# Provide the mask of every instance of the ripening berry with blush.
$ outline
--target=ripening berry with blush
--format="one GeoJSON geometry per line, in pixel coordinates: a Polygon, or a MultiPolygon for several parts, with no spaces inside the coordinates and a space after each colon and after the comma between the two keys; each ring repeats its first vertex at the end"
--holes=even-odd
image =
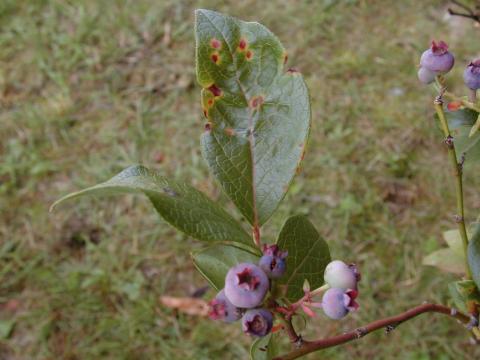
{"type": "Polygon", "coordinates": [[[338,260],[334,260],[327,265],[324,272],[324,281],[332,288],[353,289],[357,290],[357,284],[360,280],[361,277],[357,267],[353,264],[348,265],[342,261],[338,260]]]}
{"type": "Polygon", "coordinates": [[[338,288],[332,288],[327,290],[323,296],[322,301],[322,308],[325,314],[330,318],[336,320],[340,319],[344,317],[350,312],[356,310],[359,306],[354,299],[358,296],[358,292],[354,290],[346,290],[338,288]]]}
{"type": "Polygon", "coordinates": [[[259,309],[253,309],[246,311],[242,318],[242,327],[244,332],[251,335],[262,337],[270,333],[273,323],[273,317],[272,313],[268,310],[261,308],[259,309]]]}
{"type": "Polygon", "coordinates": [[[423,67],[420,67],[418,71],[418,79],[424,84],[428,84],[433,83],[437,74],[438,73],[429,70],[423,67]]]}
{"type": "Polygon", "coordinates": [[[423,52],[421,56],[420,62],[420,66],[424,68],[433,72],[446,73],[451,70],[454,64],[454,57],[448,50],[448,46],[445,42],[441,41],[437,43],[433,40],[430,48],[423,52]]]}
{"type": "Polygon", "coordinates": [[[286,270],[286,258],[289,252],[285,251],[281,251],[278,246],[274,244],[275,245],[264,245],[263,250],[263,255],[259,261],[259,265],[269,278],[274,279],[280,278],[284,274],[286,270]]]}
{"type": "Polygon", "coordinates": [[[216,296],[214,299],[209,302],[210,309],[209,310],[209,317],[214,320],[221,320],[227,323],[230,323],[240,319],[242,315],[241,309],[238,308],[231,303],[225,295],[223,288],[216,296]]]}
{"type": "Polygon", "coordinates": [[[256,265],[249,263],[241,263],[231,268],[226,275],[225,284],[225,294],[232,304],[241,308],[251,308],[256,307],[262,303],[269,288],[269,279],[263,270],[256,265]]]}
{"type": "Polygon", "coordinates": [[[472,89],[473,90],[478,90],[480,87],[480,59],[477,59],[469,64],[464,71],[463,78],[464,78],[464,82],[468,88],[472,89]]]}

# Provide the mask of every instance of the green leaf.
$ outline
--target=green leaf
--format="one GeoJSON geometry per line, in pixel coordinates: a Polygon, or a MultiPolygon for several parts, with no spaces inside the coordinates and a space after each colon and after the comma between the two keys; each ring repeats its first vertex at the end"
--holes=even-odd
{"type": "Polygon", "coordinates": [[[451,294],[456,306],[462,309],[466,307],[465,304],[469,301],[474,301],[480,304],[480,294],[478,290],[474,281],[470,280],[464,280],[460,281],[453,282],[449,284],[449,290],[451,294]]]}
{"type": "Polygon", "coordinates": [[[473,280],[480,290],[480,225],[477,226],[469,242],[467,252],[468,262],[472,275],[473,280]]]}
{"type": "Polygon", "coordinates": [[[16,324],[16,322],[13,318],[12,320],[0,320],[0,339],[5,340],[3,339],[8,339],[11,335],[13,331],[16,324]]]}
{"type": "Polygon", "coordinates": [[[240,248],[236,246],[223,244],[216,244],[192,254],[194,264],[200,272],[210,283],[217,291],[224,287],[224,283],[225,277],[229,269],[233,266],[243,262],[258,263],[259,255],[245,249],[240,248]]]}
{"type": "Polygon", "coordinates": [[[465,268],[464,257],[459,255],[451,249],[447,248],[443,248],[432,253],[423,258],[423,265],[436,267],[446,272],[458,274],[462,274],[465,272],[465,268]]]}
{"type": "Polygon", "coordinates": [[[472,127],[475,123],[479,114],[475,111],[470,109],[463,109],[452,111],[445,109],[445,115],[447,119],[449,126],[450,130],[457,129],[461,127],[472,127]]]}
{"type": "Polygon", "coordinates": [[[295,301],[304,295],[303,286],[305,279],[309,282],[311,288],[315,289],[324,284],[323,275],[326,266],[331,260],[328,246],[310,221],[304,215],[297,215],[288,219],[281,230],[277,243],[280,248],[288,251],[286,274],[278,280],[278,283],[288,286],[286,296],[288,300],[295,301]]]}
{"type": "Polygon", "coordinates": [[[271,333],[263,337],[257,339],[252,343],[250,351],[250,360],[269,360],[276,356],[275,338],[273,334],[271,333]]]}
{"type": "MultiPolygon", "coordinates": [[[[450,249],[463,259],[464,257],[464,253],[462,239],[458,229],[451,229],[453,230],[448,230],[443,233],[443,237],[447,244],[450,249]]],[[[467,231],[467,236],[470,237],[471,235],[469,231],[467,231]]]]}
{"type": "Polygon", "coordinates": [[[456,282],[452,282],[448,284],[448,288],[454,304],[460,311],[466,312],[467,310],[466,306],[465,301],[462,297],[462,296],[459,292],[456,285],[456,282]]]}
{"type": "Polygon", "coordinates": [[[480,133],[476,132],[471,135],[472,128],[476,122],[479,114],[473,110],[467,109],[459,109],[461,110],[452,111],[446,110],[445,113],[454,140],[458,161],[461,161],[463,154],[467,160],[480,160],[480,133]]]}
{"type": "Polygon", "coordinates": [[[202,103],[209,125],[202,137],[202,150],[207,163],[227,194],[251,224],[260,226],[267,221],[284,197],[302,159],[310,128],[311,113],[308,91],[301,74],[295,71],[283,71],[286,52],[277,38],[266,28],[258,23],[241,21],[210,10],[196,10],[196,67],[198,83],[202,86],[202,103]]]}
{"type": "Polygon", "coordinates": [[[52,205],[51,210],[66,200],[86,195],[113,195],[127,193],[143,193],[150,199],[158,213],[170,224],[188,235],[203,241],[230,241],[251,244],[251,237],[246,233],[238,222],[205,195],[189,185],[169,180],[142,166],[133,166],[126,169],[108,181],[86,189],[68,195],[58,200],[52,205]]]}
{"type": "Polygon", "coordinates": [[[465,258],[463,248],[462,240],[458,229],[454,229],[443,232],[443,239],[447,242],[448,248],[444,248],[437,250],[423,258],[423,265],[436,267],[444,271],[457,274],[465,274],[465,258]]]}

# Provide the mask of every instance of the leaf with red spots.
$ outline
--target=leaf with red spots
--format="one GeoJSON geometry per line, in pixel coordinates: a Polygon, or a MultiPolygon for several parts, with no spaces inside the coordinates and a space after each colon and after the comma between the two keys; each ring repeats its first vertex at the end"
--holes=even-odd
{"type": "Polygon", "coordinates": [[[286,52],[279,40],[263,25],[253,22],[245,22],[208,10],[196,10],[196,63],[197,79],[202,88],[202,104],[204,109],[208,109],[208,120],[212,123],[211,130],[202,135],[202,150],[211,170],[222,185],[226,193],[249,222],[255,226],[261,226],[269,219],[285,195],[300,163],[304,149],[301,145],[307,142],[311,117],[308,91],[300,72],[287,72],[284,66],[286,52]]]}

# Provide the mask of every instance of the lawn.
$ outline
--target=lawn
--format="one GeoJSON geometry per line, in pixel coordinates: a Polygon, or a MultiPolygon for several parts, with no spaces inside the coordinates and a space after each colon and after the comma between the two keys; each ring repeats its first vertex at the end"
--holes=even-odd
{"type": "MultiPolygon", "coordinates": [[[[174,230],[157,216],[144,197],[86,198],[65,204],[52,214],[47,211],[52,202],[66,193],[103,181],[130,165],[141,163],[175,179],[184,179],[224,205],[240,218],[210,175],[200,153],[199,140],[204,124],[194,69],[193,10],[198,7],[213,9],[247,20],[260,21],[278,35],[289,53],[288,66],[297,68],[304,74],[311,93],[313,120],[311,137],[303,167],[280,209],[264,228],[265,239],[274,240],[287,215],[306,213],[329,244],[333,257],[357,262],[362,272],[360,311],[338,323],[321,316],[313,320],[306,337],[337,334],[383,316],[392,315],[424,301],[449,302],[447,284],[453,277],[422,265],[424,255],[445,245],[440,234],[454,227],[455,198],[441,135],[433,119],[432,101],[435,93],[417,81],[416,72],[419,56],[433,38],[447,40],[459,63],[448,83],[460,90],[463,65],[480,52],[478,45],[479,29],[470,21],[446,16],[447,1],[363,1],[359,0],[207,1],[150,0],[98,1],[1,0],[0,13],[0,359],[247,359],[250,340],[242,335],[238,325],[226,326],[207,319],[179,314],[159,303],[162,295],[189,296],[208,284],[193,268],[189,253],[202,245],[174,230]]],[[[359,341],[309,356],[313,359],[467,359],[480,357],[480,350],[470,344],[467,331],[453,321],[437,315],[426,315],[404,324],[388,335],[378,332],[359,341]]],[[[467,161],[465,174],[467,223],[478,216],[480,179],[473,176],[480,167],[467,161]]],[[[208,291],[205,300],[215,295],[208,291]]]]}

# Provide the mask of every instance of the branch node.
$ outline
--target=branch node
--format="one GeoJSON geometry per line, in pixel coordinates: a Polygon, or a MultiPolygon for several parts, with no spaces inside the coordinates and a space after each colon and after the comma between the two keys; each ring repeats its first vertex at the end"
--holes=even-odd
{"type": "Polygon", "coordinates": [[[454,145],[454,140],[452,136],[450,135],[448,135],[444,140],[445,143],[449,149],[452,149],[454,145]]]}
{"type": "Polygon", "coordinates": [[[464,218],[461,216],[457,214],[455,215],[454,216],[454,221],[457,223],[462,223],[464,222],[464,218]]]}
{"type": "Polygon", "coordinates": [[[388,334],[392,332],[392,331],[396,329],[396,328],[399,324],[397,321],[396,323],[390,324],[385,327],[385,333],[388,334]]]}
{"type": "Polygon", "coordinates": [[[359,339],[363,337],[368,334],[368,330],[364,327],[359,328],[355,329],[355,334],[357,339],[359,339]]]}
{"type": "Polygon", "coordinates": [[[300,335],[298,335],[296,340],[294,341],[294,345],[296,348],[300,348],[302,347],[304,342],[302,336],[300,335]]]}
{"type": "Polygon", "coordinates": [[[475,327],[478,327],[479,323],[478,318],[472,315],[470,315],[470,321],[466,324],[466,328],[469,330],[471,330],[475,327]]]}

